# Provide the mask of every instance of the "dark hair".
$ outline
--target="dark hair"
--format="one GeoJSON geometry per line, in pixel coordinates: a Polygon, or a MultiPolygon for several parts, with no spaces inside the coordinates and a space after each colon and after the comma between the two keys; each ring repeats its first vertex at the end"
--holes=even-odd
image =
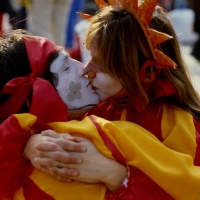
{"type": "Polygon", "coordinates": [[[31,73],[31,71],[27,53],[26,50],[23,40],[17,41],[12,37],[8,37],[10,38],[4,39],[1,41],[0,50],[0,91],[2,91],[3,86],[9,81],[14,78],[22,76],[25,76],[31,73]]]}

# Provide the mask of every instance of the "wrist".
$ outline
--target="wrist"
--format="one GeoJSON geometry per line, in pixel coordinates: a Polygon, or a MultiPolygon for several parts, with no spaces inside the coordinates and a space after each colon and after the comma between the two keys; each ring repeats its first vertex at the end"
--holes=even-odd
{"type": "Polygon", "coordinates": [[[23,152],[22,154],[25,159],[29,160],[29,159],[26,155],[24,151],[23,152]]]}
{"type": "Polygon", "coordinates": [[[24,149],[23,154],[23,155],[26,159],[31,160],[31,157],[35,156],[35,150],[36,152],[35,147],[35,146],[37,143],[37,142],[40,138],[40,134],[35,134],[31,136],[27,142],[24,149]]]}
{"type": "Polygon", "coordinates": [[[127,168],[123,165],[119,163],[116,161],[113,162],[113,167],[109,168],[107,173],[107,177],[105,178],[104,183],[109,190],[112,191],[116,191],[122,184],[126,184],[126,180],[128,176],[128,172],[127,168]]]}

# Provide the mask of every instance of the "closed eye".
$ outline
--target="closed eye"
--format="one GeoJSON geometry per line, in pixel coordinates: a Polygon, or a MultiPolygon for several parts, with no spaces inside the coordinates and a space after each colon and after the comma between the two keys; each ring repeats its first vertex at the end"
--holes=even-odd
{"type": "Polygon", "coordinates": [[[70,66],[67,66],[62,70],[65,71],[69,70],[70,66]]]}

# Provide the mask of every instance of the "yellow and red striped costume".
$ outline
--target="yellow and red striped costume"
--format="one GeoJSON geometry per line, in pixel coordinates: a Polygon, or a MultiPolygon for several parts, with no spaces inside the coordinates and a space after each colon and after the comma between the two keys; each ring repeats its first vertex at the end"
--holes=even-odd
{"type": "MultiPolygon", "coordinates": [[[[25,114],[13,115],[1,125],[1,131],[4,131],[5,137],[1,137],[1,148],[5,148],[5,155],[1,155],[1,165],[0,169],[1,177],[1,197],[11,196],[14,192],[14,199],[29,199],[27,200],[38,199],[47,200],[56,199],[60,200],[65,199],[80,199],[84,200],[89,199],[105,199],[105,194],[108,199],[112,199],[114,194],[118,195],[119,191],[123,193],[122,200],[124,194],[129,195],[135,187],[132,187],[130,192],[128,188],[119,189],[116,193],[110,195],[103,184],[87,184],[74,181],[73,183],[66,183],[60,182],[45,174],[33,168],[27,160],[25,161],[22,155],[23,150],[23,146],[31,134],[50,128],[60,133],[65,132],[73,133],[74,132],[79,132],[85,137],[90,138],[101,152],[110,158],[117,159],[123,163],[125,159],[127,165],[136,167],[135,171],[133,167],[133,176],[143,187],[141,191],[149,193],[149,199],[151,199],[151,191],[156,186],[144,178],[144,183],[142,179],[137,179],[137,173],[140,177],[140,169],[151,179],[174,198],[183,200],[198,199],[200,195],[199,185],[200,177],[200,167],[193,165],[194,159],[199,166],[199,158],[197,158],[196,143],[196,136],[199,129],[199,124],[195,123],[192,116],[187,112],[181,110],[168,108],[165,104],[161,104],[162,108],[160,114],[157,118],[160,123],[162,143],[154,136],[150,132],[135,124],[124,121],[114,121],[110,122],[102,118],[94,116],[88,116],[82,121],[59,122],[45,123],[36,116],[29,114],[25,114]],[[17,151],[13,155],[13,149],[17,151]]],[[[128,116],[129,110],[123,109],[120,115],[124,119],[128,116]]],[[[149,109],[154,109],[154,105],[152,105],[149,109]]],[[[150,117],[154,120],[153,116],[147,116],[150,117]]]]}

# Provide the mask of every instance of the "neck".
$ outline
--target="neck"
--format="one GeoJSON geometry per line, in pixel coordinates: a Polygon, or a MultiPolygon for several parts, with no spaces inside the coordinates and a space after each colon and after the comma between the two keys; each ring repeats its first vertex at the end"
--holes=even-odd
{"type": "Polygon", "coordinates": [[[130,95],[130,94],[123,86],[120,91],[114,95],[106,99],[106,101],[109,100],[119,99],[130,95]]]}

